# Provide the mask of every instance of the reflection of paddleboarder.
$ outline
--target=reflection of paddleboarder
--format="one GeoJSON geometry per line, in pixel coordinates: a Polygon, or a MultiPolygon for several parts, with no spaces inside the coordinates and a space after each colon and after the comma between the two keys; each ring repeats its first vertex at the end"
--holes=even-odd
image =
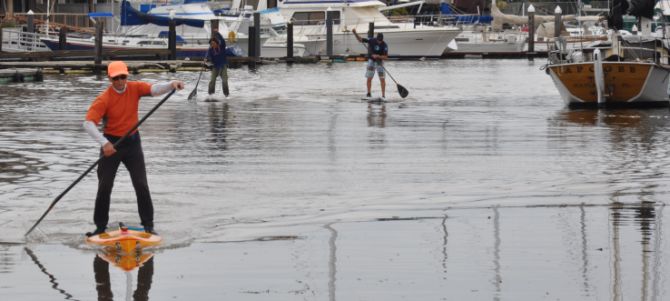
{"type": "Polygon", "coordinates": [[[128,67],[123,61],[113,61],[108,66],[108,75],[111,85],[96,98],[89,108],[83,125],[87,133],[100,144],[102,157],[99,162],[97,173],[99,181],[94,213],[95,231],[86,233],[87,236],[97,235],[105,232],[109,217],[110,200],[113,184],[120,162],[128,169],[136,194],[140,218],[146,232],[156,234],[153,229],[153,207],[147,180],[145,163],[138,129],[115,147],[114,144],[138,123],[138,110],[140,98],[146,96],[156,96],[167,93],[175,89],[180,90],[184,88],[184,82],[176,80],[169,82],[153,84],[137,81],[128,81],[128,67]],[[103,125],[104,136],[95,126],[103,120],[103,125]]]}
{"type": "Polygon", "coordinates": [[[352,31],[358,41],[363,43],[367,43],[369,52],[366,75],[367,81],[367,92],[366,97],[371,98],[371,83],[376,69],[381,84],[382,102],[385,98],[385,70],[383,66],[383,60],[388,59],[388,45],[383,41],[384,37],[382,33],[378,33],[376,38],[366,39],[368,38],[361,38],[354,28],[352,31]]]}
{"type": "MultiPolygon", "coordinates": [[[[93,262],[96,287],[98,295],[98,300],[114,300],[112,291],[109,270],[109,263],[100,257],[96,255],[93,262]]],[[[133,300],[149,300],[149,291],[151,287],[154,267],[153,266],[153,257],[150,257],[143,265],[139,267],[137,279],[137,287],[133,294],[133,300]]]]}

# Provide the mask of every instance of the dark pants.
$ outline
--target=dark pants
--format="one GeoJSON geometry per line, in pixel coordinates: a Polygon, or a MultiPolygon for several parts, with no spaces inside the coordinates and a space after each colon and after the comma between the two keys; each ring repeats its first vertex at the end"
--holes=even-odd
{"type": "Polygon", "coordinates": [[[223,91],[225,96],[229,95],[228,79],[227,70],[227,65],[223,65],[223,66],[219,68],[215,67],[212,68],[209,85],[208,88],[208,92],[211,96],[215,91],[216,81],[217,77],[221,76],[223,91]]]}
{"type": "MultiPolygon", "coordinates": [[[[145,164],[139,132],[137,132],[124,140],[121,144],[116,147],[117,152],[113,155],[109,157],[104,157],[100,160],[97,171],[98,178],[99,182],[97,195],[95,204],[94,221],[98,228],[106,228],[109,218],[110,198],[116,174],[120,163],[123,163],[126,168],[129,172],[136,194],[139,213],[142,225],[146,228],[153,228],[153,207],[147,180],[145,164]]],[[[119,137],[104,135],[110,142],[114,143],[120,139],[119,137]]]]}

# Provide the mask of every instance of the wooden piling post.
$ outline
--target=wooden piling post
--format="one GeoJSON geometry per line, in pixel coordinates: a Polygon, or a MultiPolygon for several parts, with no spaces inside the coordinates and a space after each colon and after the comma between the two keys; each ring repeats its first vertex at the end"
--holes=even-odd
{"type": "Polygon", "coordinates": [[[260,36],[261,30],[260,25],[261,27],[260,13],[256,11],[253,15],[255,31],[255,42],[256,40],[255,47],[255,58],[253,59],[258,60],[261,56],[261,47],[262,45],[260,36]]]}
{"type": "Polygon", "coordinates": [[[256,67],[256,43],[257,45],[256,36],[256,29],[254,26],[250,26],[249,28],[248,53],[249,62],[248,62],[250,70],[251,69],[255,69],[256,67]]]}
{"type": "MultiPolygon", "coordinates": [[[[374,22],[370,22],[369,24],[368,35],[368,39],[372,39],[374,36],[374,31],[375,25],[374,27],[374,22]]],[[[372,49],[368,48],[368,57],[371,57],[372,51],[372,49]]]]}
{"type": "Polygon", "coordinates": [[[555,20],[554,25],[555,26],[554,31],[554,36],[557,40],[559,38],[561,34],[562,20],[562,12],[561,7],[557,5],[554,12],[554,16],[555,20]]]}
{"type": "Polygon", "coordinates": [[[211,37],[209,38],[217,38],[217,36],[215,36],[215,30],[218,30],[219,28],[219,20],[211,20],[210,23],[211,27],[210,32],[211,30],[211,37]]]}
{"type": "Polygon", "coordinates": [[[44,78],[42,68],[38,69],[34,75],[34,81],[38,82],[42,82],[44,78]]]}
{"type": "Polygon", "coordinates": [[[95,24],[95,68],[94,73],[100,76],[102,69],[103,37],[103,24],[102,20],[98,20],[95,24]]]}
{"type": "Polygon", "coordinates": [[[327,32],[326,36],[327,40],[327,50],[326,52],[329,59],[332,59],[333,55],[333,15],[330,7],[329,7],[326,13],[326,28],[327,32]]]}
{"type": "Polygon", "coordinates": [[[288,64],[293,62],[293,45],[294,41],[293,32],[293,23],[289,21],[287,25],[287,60],[288,64]]]}
{"type": "Polygon", "coordinates": [[[14,6],[13,2],[15,1],[4,1],[6,5],[6,20],[13,20],[14,16],[14,6]]]}
{"type": "Polygon", "coordinates": [[[29,10],[26,15],[27,15],[27,32],[32,33],[36,32],[35,31],[34,20],[34,12],[31,10],[29,10]]]}
{"type": "Polygon", "coordinates": [[[59,50],[66,50],[67,48],[67,27],[64,26],[60,28],[59,33],[59,50]]]}
{"type": "Polygon", "coordinates": [[[528,11],[528,31],[529,35],[528,42],[528,53],[527,51],[528,60],[534,60],[534,54],[535,56],[534,47],[534,34],[535,28],[534,21],[535,9],[533,5],[531,4],[528,8],[527,13],[528,11]]]}
{"type": "Polygon", "coordinates": [[[176,23],[172,18],[169,22],[169,26],[168,47],[169,51],[170,49],[169,60],[176,60],[177,56],[176,47],[176,23]]]}

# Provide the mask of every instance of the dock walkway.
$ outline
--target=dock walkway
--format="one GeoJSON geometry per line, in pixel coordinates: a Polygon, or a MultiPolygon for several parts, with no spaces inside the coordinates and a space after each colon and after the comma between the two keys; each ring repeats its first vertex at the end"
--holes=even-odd
{"type": "MultiPolygon", "coordinates": [[[[88,73],[95,73],[99,70],[106,70],[107,64],[112,60],[102,61],[101,65],[96,65],[94,61],[90,60],[70,60],[68,61],[13,61],[7,62],[0,61],[0,70],[11,73],[15,70],[23,69],[27,68],[38,69],[45,73],[75,74],[88,73]]],[[[143,72],[166,72],[189,71],[199,71],[203,66],[203,62],[198,60],[126,60],[130,73],[137,74],[143,72]]],[[[253,58],[245,57],[230,57],[228,60],[231,67],[239,66],[253,62],[253,58]]],[[[292,63],[315,63],[319,62],[319,58],[293,58],[292,63]]],[[[255,62],[257,64],[269,64],[287,60],[267,60],[263,59],[255,62]]]]}

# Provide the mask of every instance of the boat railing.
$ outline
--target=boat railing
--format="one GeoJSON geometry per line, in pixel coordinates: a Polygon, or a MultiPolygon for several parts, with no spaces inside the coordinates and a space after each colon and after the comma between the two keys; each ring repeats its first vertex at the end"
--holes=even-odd
{"type": "MultiPolygon", "coordinates": [[[[334,26],[338,28],[337,31],[346,32],[350,31],[354,28],[362,32],[367,32],[369,23],[375,23],[375,29],[406,29],[426,26],[437,27],[452,27],[450,23],[444,20],[448,18],[439,19],[441,18],[437,15],[406,16],[395,16],[379,18],[375,18],[345,19],[347,20],[334,19],[334,26]]],[[[304,35],[321,35],[325,33],[326,22],[324,19],[314,20],[296,20],[291,20],[294,26],[294,33],[304,35]]]]}
{"type": "Polygon", "coordinates": [[[51,51],[41,42],[41,35],[36,33],[25,32],[18,28],[2,28],[2,51],[22,52],[51,51]]]}
{"type": "MultiPolygon", "coordinates": [[[[49,30],[56,31],[62,27],[67,27],[70,31],[94,33],[93,25],[87,14],[79,13],[52,13],[48,15],[48,19],[46,13],[33,13],[33,19],[36,25],[48,23],[50,28],[49,30]]],[[[28,21],[28,13],[14,13],[14,19],[22,24],[26,24],[28,21]]]]}
{"type": "Polygon", "coordinates": [[[621,36],[615,36],[616,39],[609,40],[602,36],[586,36],[578,37],[565,36],[556,38],[549,39],[549,51],[548,56],[550,64],[554,64],[591,61],[591,54],[595,48],[606,49],[612,49],[608,52],[619,60],[632,61],[645,61],[658,63],[669,60],[667,51],[661,51],[663,47],[656,44],[661,40],[639,41],[641,42],[621,40],[621,36]]]}

